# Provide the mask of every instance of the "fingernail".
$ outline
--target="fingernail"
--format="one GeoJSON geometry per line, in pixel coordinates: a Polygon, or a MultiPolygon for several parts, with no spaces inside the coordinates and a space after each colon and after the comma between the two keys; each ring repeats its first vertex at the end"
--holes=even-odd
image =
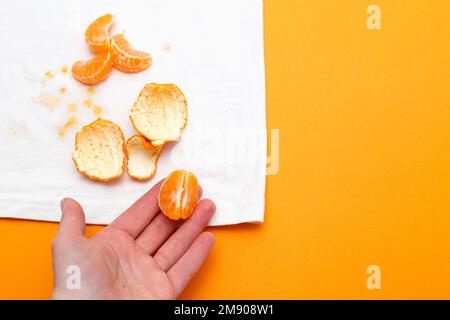
{"type": "Polygon", "coordinates": [[[60,207],[62,211],[64,211],[65,201],[66,203],[66,198],[65,198],[61,200],[60,203],[60,207]]]}
{"type": "Polygon", "coordinates": [[[215,243],[216,238],[214,234],[215,233],[213,233],[209,231],[205,231],[207,232],[203,232],[208,235],[209,239],[212,243],[215,243]]]}

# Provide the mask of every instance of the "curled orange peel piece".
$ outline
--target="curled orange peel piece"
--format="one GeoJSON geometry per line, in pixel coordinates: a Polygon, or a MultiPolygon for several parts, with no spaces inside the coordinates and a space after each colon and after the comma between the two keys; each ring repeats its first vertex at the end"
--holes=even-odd
{"type": "Polygon", "coordinates": [[[131,108],[130,117],[132,124],[138,132],[148,140],[150,140],[154,146],[162,145],[167,142],[180,140],[181,130],[185,128],[187,120],[187,103],[184,95],[176,85],[172,84],[159,84],[151,83],[144,86],[137,100],[131,108]]]}
{"type": "Polygon", "coordinates": [[[113,16],[109,13],[98,18],[90,24],[85,32],[85,40],[91,50],[95,53],[100,53],[104,52],[109,51],[110,47],[110,43],[109,30],[113,22],[113,16]]]}
{"type": "Polygon", "coordinates": [[[164,215],[166,215],[169,219],[173,220],[188,219],[193,213],[197,205],[198,199],[198,181],[194,174],[185,170],[178,170],[173,172],[166,178],[161,187],[158,197],[159,206],[164,215]]]}
{"type": "Polygon", "coordinates": [[[128,139],[126,144],[127,160],[127,171],[129,176],[137,180],[143,181],[151,179],[154,175],[156,171],[157,167],[157,162],[161,153],[163,146],[153,146],[150,141],[146,140],[143,136],[135,135],[128,139]]]}
{"type": "Polygon", "coordinates": [[[118,178],[123,174],[125,163],[124,136],[119,126],[107,120],[99,118],[92,123],[81,128],[76,135],[75,150],[72,155],[72,158],[78,171],[82,174],[94,180],[106,182],[118,178]]]}

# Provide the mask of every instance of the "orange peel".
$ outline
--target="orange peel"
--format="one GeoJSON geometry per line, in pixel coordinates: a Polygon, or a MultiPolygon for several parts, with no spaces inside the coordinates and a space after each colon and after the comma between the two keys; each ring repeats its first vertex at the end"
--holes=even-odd
{"type": "Polygon", "coordinates": [[[144,86],[137,100],[131,108],[130,117],[132,123],[134,127],[142,136],[151,141],[153,145],[157,146],[172,141],[179,141],[181,134],[181,130],[185,128],[187,120],[187,104],[185,96],[179,88],[173,84],[159,84],[151,83],[144,86]]]}
{"type": "Polygon", "coordinates": [[[173,172],[166,178],[161,187],[158,197],[159,206],[164,215],[166,215],[169,219],[174,220],[187,219],[192,215],[197,205],[198,199],[198,181],[194,174],[185,170],[178,170],[173,172]]]}
{"type": "Polygon", "coordinates": [[[94,180],[106,182],[118,178],[123,174],[125,163],[125,152],[124,147],[125,143],[124,136],[119,126],[110,121],[99,118],[92,123],[81,128],[76,135],[75,150],[72,155],[72,158],[78,171],[82,174],[94,180]]]}
{"type": "Polygon", "coordinates": [[[127,159],[127,171],[129,176],[137,180],[143,181],[151,179],[154,175],[156,171],[157,167],[157,162],[161,153],[163,146],[153,146],[150,141],[139,135],[135,135],[128,139],[126,145],[127,159]]]}
{"type": "Polygon", "coordinates": [[[93,22],[89,25],[85,32],[85,40],[91,50],[95,53],[100,53],[104,52],[109,51],[110,47],[110,43],[109,30],[113,22],[113,16],[109,13],[98,18],[93,22]]]}

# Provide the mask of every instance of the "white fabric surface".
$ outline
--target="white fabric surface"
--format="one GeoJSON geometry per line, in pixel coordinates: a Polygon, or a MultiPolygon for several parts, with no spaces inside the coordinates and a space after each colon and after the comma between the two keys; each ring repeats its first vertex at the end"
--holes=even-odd
{"type": "Polygon", "coordinates": [[[262,0],[139,0],[90,1],[43,0],[37,1],[15,0],[0,9],[0,129],[0,216],[40,220],[58,221],[60,217],[59,202],[62,197],[73,197],[84,206],[88,224],[108,224],[158,181],[174,170],[182,168],[195,172],[204,190],[204,197],[212,198],[217,203],[217,211],[210,225],[221,225],[249,222],[263,222],[264,213],[266,142],[265,93],[263,46],[262,0]],[[86,87],[74,81],[69,73],[65,75],[58,70],[64,65],[71,66],[75,60],[90,58],[91,54],[84,41],[84,29],[93,19],[108,12],[114,14],[116,21],[113,29],[116,33],[124,31],[131,44],[137,48],[152,53],[154,63],[150,69],[136,74],[125,74],[113,69],[109,78],[97,87],[92,99],[105,109],[102,117],[119,124],[127,138],[136,133],[129,120],[129,110],[144,84],[152,82],[177,84],[185,94],[188,102],[188,124],[179,142],[166,147],[159,161],[157,174],[152,180],[143,183],[132,180],[126,173],[119,180],[109,183],[96,183],[80,175],[76,170],[71,158],[76,130],[95,119],[92,112],[81,105],[87,97],[86,87]],[[78,125],[67,131],[65,138],[58,137],[58,130],[70,116],[66,103],[78,103],[78,125]],[[57,95],[61,85],[68,89],[60,103],[51,112],[37,101],[43,95],[57,95]],[[53,79],[42,80],[47,69],[56,74],[53,79]]]}

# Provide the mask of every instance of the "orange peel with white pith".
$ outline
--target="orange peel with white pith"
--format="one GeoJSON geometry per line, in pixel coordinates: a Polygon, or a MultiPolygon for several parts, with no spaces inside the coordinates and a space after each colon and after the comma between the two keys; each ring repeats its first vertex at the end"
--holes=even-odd
{"type": "Polygon", "coordinates": [[[162,145],[167,142],[176,141],[180,139],[182,129],[185,128],[187,120],[187,104],[185,96],[179,88],[173,84],[161,84],[151,83],[144,86],[137,100],[131,108],[130,117],[132,124],[138,132],[148,140],[150,140],[154,146],[162,145]]]}
{"type": "Polygon", "coordinates": [[[125,143],[124,136],[119,126],[110,121],[99,118],[92,123],[81,128],[76,135],[75,150],[72,155],[72,158],[78,171],[82,174],[94,180],[106,182],[118,178],[123,174],[125,163],[125,152],[124,147],[125,143]]]}
{"type": "Polygon", "coordinates": [[[156,171],[157,167],[157,163],[162,150],[164,146],[155,146],[149,141],[143,137],[138,135],[135,135],[128,139],[126,144],[127,160],[127,171],[129,176],[137,180],[142,181],[148,180],[152,178],[156,171]]]}

